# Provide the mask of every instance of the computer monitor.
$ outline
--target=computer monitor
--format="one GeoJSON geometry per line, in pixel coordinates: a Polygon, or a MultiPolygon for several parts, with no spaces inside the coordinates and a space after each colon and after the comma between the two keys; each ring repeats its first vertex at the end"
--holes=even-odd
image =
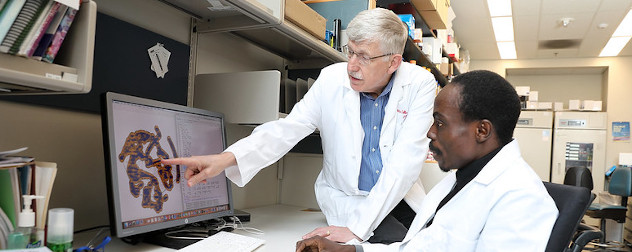
{"type": "Polygon", "coordinates": [[[111,232],[119,238],[127,237],[225,216],[233,215],[233,205],[230,184],[223,172],[219,175],[193,187],[188,187],[184,176],[186,167],[164,165],[160,163],[161,159],[221,153],[226,148],[224,123],[222,114],[195,108],[109,92],[104,95],[102,112],[107,181],[109,201],[111,232]]]}

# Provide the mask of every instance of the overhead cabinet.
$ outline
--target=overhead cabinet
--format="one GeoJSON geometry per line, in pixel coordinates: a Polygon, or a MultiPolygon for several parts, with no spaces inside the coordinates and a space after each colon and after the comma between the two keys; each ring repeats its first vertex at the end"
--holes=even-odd
{"type": "Polygon", "coordinates": [[[96,11],[97,7],[95,1],[89,1],[82,4],[61,47],[60,53],[55,59],[54,64],[12,55],[0,53],[0,95],[25,94],[53,94],[76,93],[87,93],[91,90],[94,44],[96,21],[96,11]]]}
{"type": "Polygon", "coordinates": [[[172,0],[160,0],[187,12],[197,18],[196,31],[201,33],[212,32],[230,32],[247,40],[294,63],[291,66],[315,68],[320,68],[335,62],[346,61],[346,56],[332,48],[320,39],[324,37],[324,28],[320,36],[322,24],[327,20],[317,18],[317,14],[300,7],[307,7],[299,0],[228,0],[206,1],[172,0]],[[292,14],[287,16],[290,11],[302,10],[301,15],[292,14]],[[293,21],[289,20],[290,15],[293,21]]]}

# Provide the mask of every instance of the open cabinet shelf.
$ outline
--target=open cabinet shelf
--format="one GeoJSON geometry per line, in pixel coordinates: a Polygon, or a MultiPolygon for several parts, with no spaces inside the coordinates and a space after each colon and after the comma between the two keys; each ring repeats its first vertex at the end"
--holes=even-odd
{"type": "Polygon", "coordinates": [[[88,93],[91,88],[95,32],[96,26],[96,12],[97,6],[94,1],[89,1],[82,4],[53,64],[8,54],[0,54],[0,88],[5,91],[0,91],[0,95],[33,94],[55,94],[78,93],[88,93]]]}
{"type": "Polygon", "coordinates": [[[230,32],[290,61],[290,68],[320,68],[336,62],[346,61],[346,56],[332,48],[322,41],[314,37],[304,30],[286,20],[284,15],[285,7],[285,0],[225,0],[213,1],[217,6],[212,5],[207,1],[167,0],[159,0],[186,12],[197,18],[195,31],[199,33],[216,32],[230,32]]]}

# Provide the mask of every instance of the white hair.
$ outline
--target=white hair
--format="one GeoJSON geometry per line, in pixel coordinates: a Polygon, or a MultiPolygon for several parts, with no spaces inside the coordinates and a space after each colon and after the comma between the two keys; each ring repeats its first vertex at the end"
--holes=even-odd
{"type": "Polygon", "coordinates": [[[381,8],[376,8],[374,9],[362,11],[355,16],[348,25],[346,31],[349,41],[353,41],[355,43],[374,42],[378,43],[383,53],[402,54],[404,50],[405,45],[408,35],[408,29],[407,27],[396,14],[389,10],[381,8]]]}

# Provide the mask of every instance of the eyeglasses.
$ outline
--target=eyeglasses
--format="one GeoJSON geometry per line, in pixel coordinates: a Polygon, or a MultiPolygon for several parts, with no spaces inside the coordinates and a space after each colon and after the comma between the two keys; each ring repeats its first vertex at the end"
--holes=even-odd
{"type": "Polygon", "coordinates": [[[359,64],[362,65],[369,65],[372,61],[374,59],[391,55],[393,55],[393,53],[389,53],[377,56],[372,57],[365,55],[361,53],[357,53],[354,51],[350,49],[348,45],[344,45],[342,48],[342,52],[346,54],[349,60],[351,60],[354,55],[357,56],[359,64]]]}

